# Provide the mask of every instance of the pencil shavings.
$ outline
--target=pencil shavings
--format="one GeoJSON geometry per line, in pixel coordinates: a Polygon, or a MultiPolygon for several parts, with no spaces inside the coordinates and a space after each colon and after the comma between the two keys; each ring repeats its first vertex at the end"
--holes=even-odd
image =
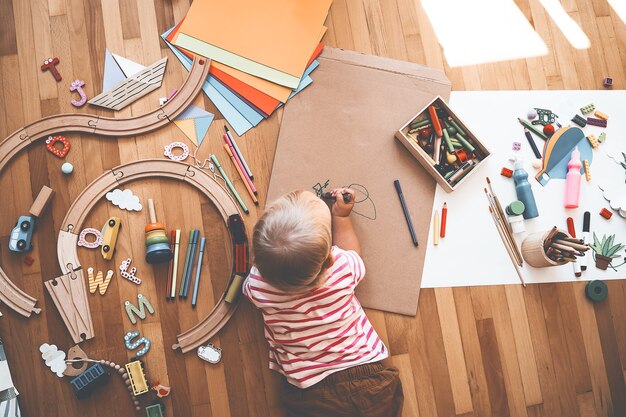
{"type": "Polygon", "coordinates": [[[620,190],[619,187],[611,186],[606,185],[608,184],[600,184],[599,187],[603,192],[603,197],[608,201],[610,208],[618,213],[621,217],[626,218],[626,193],[624,189],[620,190]]]}

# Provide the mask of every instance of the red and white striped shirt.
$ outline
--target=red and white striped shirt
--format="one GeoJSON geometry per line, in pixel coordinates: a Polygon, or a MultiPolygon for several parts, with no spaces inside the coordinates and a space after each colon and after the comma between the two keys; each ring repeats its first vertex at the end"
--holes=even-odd
{"type": "Polygon", "coordinates": [[[283,374],[290,383],[300,388],[310,387],[332,373],[358,365],[379,361],[388,356],[388,351],[371,324],[354,293],[355,288],[365,274],[365,267],[361,258],[356,252],[343,250],[333,245],[332,251],[335,261],[323,286],[306,292],[290,293],[276,288],[262,278],[257,268],[253,266],[243,285],[243,293],[263,314],[265,333],[269,346],[269,367],[283,374]]]}

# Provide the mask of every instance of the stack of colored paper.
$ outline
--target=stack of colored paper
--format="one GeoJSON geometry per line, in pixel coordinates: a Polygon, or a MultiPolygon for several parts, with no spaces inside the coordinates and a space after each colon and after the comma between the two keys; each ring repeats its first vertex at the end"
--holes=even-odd
{"type": "Polygon", "coordinates": [[[309,75],[318,65],[316,59],[323,47],[320,41],[326,30],[323,24],[332,0],[266,0],[262,2],[255,0],[195,0],[183,21],[163,34],[162,38],[186,68],[190,68],[193,57],[197,54],[211,59],[211,68],[203,89],[237,134],[241,135],[268,117],[280,106],[312,82],[309,75]]]}

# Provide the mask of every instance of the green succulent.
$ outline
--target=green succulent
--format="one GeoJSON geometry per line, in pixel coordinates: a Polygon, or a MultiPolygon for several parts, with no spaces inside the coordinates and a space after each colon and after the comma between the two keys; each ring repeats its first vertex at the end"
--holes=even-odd
{"type": "Polygon", "coordinates": [[[614,244],[615,239],[615,235],[611,235],[607,237],[606,235],[603,236],[601,241],[599,241],[595,233],[593,233],[593,244],[589,246],[596,254],[604,256],[610,258],[615,258],[619,257],[618,252],[619,252],[626,247],[622,244],[618,243],[614,244]]]}
{"type": "Polygon", "coordinates": [[[622,152],[622,153],[624,160],[625,161],[620,163],[622,167],[626,170],[626,153],[624,152],[622,152]]]}

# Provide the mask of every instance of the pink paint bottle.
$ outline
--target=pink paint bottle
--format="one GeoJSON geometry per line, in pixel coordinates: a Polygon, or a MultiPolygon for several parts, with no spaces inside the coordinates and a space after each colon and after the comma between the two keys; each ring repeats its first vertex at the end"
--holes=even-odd
{"type": "Polygon", "coordinates": [[[577,208],[579,205],[579,201],[581,177],[581,172],[582,164],[580,160],[580,153],[577,146],[571,153],[571,158],[568,164],[568,172],[566,176],[565,201],[565,208],[577,208]]]}

